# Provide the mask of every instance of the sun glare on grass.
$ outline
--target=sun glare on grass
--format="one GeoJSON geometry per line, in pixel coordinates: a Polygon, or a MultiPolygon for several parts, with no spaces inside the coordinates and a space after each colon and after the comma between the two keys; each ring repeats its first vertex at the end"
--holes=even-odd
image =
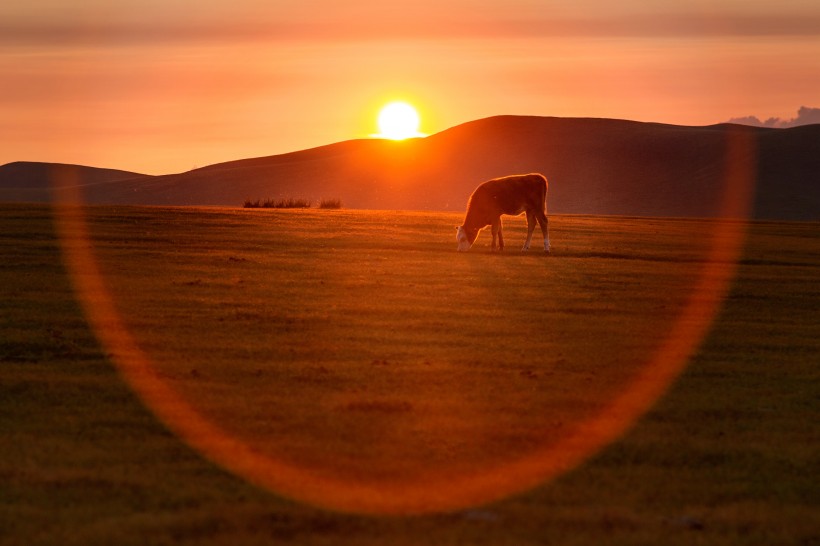
{"type": "Polygon", "coordinates": [[[380,132],[377,136],[383,138],[397,140],[425,136],[419,132],[420,120],[419,116],[415,108],[406,102],[397,101],[389,103],[382,108],[378,117],[378,125],[380,132]]]}

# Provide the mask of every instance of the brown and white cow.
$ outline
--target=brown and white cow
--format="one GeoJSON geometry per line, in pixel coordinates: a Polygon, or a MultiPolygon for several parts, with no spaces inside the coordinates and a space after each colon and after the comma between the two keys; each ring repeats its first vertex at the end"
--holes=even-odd
{"type": "Polygon", "coordinates": [[[503,250],[504,246],[501,218],[501,214],[516,215],[526,212],[528,227],[527,237],[521,251],[529,250],[536,222],[540,225],[544,238],[544,252],[550,251],[546,205],[548,186],[547,178],[540,174],[524,174],[493,179],[479,185],[469,198],[464,224],[457,227],[458,251],[467,251],[477,238],[479,231],[488,225],[492,226],[492,250],[503,250]]]}

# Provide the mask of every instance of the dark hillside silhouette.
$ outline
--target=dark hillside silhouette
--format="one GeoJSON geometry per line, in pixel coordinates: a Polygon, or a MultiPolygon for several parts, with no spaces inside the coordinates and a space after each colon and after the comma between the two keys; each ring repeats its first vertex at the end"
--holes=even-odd
{"type": "MultiPolygon", "coordinates": [[[[604,119],[499,116],[466,123],[424,138],[405,141],[352,140],[292,153],[221,163],[179,174],[150,177],[128,173],[106,177],[90,169],[83,190],[89,203],[241,206],[246,199],[273,198],[301,198],[315,201],[331,195],[351,208],[443,210],[464,211],[467,197],[480,182],[508,174],[541,172],[550,180],[549,212],[657,216],[712,216],[718,214],[725,174],[727,145],[732,135],[742,134],[753,144],[744,159],[750,161],[755,173],[754,217],[799,220],[820,219],[820,124],[779,130],[726,124],[703,127],[694,127],[604,119]]],[[[43,188],[44,181],[35,174],[33,163],[26,178],[17,173],[0,166],[0,188],[18,187],[24,179],[34,188],[43,188]]]]}
{"type": "MultiPolygon", "coordinates": [[[[71,180],[77,180],[84,187],[90,188],[92,186],[130,179],[145,179],[151,176],[134,172],[66,164],[19,161],[0,166],[0,201],[20,201],[43,202],[51,200],[50,181],[56,176],[69,175],[71,180]]],[[[93,195],[95,191],[89,189],[88,194],[93,195]]]]}

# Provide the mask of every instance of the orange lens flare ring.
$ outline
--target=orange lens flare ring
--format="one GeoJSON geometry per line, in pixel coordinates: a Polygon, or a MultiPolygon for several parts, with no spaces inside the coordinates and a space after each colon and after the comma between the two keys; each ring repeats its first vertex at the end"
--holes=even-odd
{"type": "Polygon", "coordinates": [[[96,259],[85,216],[82,200],[70,171],[54,172],[53,185],[56,224],[66,267],[93,330],[135,392],[170,430],[217,464],[255,484],[291,498],[322,507],[352,513],[387,514],[415,514],[453,510],[486,503],[537,486],[575,467],[620,436],[659,399],[685,367],[688,359],[707,332],[731,283],[742,247],[751,199],[755,159],[754,137],[742,130],[733,130],[727,140],[721,220],[718,220],[700,276],[681,315],[674,322],[674,328],[639,374],[595,416],[578,424],[574,430],[557,443],[536,450],[491,471],[450,477],[447,483],[432,484],[427,482],[375,485],[342,478],[329,478],[259,453],[250,445],[206,419],[157,374],[149,356],[141,350],[121,318],[96,259]]]}

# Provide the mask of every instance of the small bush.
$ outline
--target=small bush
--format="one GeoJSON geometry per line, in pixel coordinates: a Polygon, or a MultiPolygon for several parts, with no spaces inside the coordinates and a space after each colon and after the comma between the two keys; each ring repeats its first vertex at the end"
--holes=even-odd
{"type": "Polygon", "coordinates": [[[269,198],[262,201],[258,199],[254,201],[246,200],[244,204],[244,208],[310,208],[312,205],[311,200],[290,198],[277,200],[269,198]]]}
{"type": "Polygon", "coordinates": [[[321,199],[319,206],[320,209],[339,209],[343,206],[340,199],[321,199]]]}
{"type": "Polygon", "coordinates": [[[272,200],[267,200],[263,203],[263,207],[268,208],[285,208],[289,209],[294,208],[310,208],[312,204],[310,200],[289,198],[287,199],[282,199],[274,201],[272,200]]]}

